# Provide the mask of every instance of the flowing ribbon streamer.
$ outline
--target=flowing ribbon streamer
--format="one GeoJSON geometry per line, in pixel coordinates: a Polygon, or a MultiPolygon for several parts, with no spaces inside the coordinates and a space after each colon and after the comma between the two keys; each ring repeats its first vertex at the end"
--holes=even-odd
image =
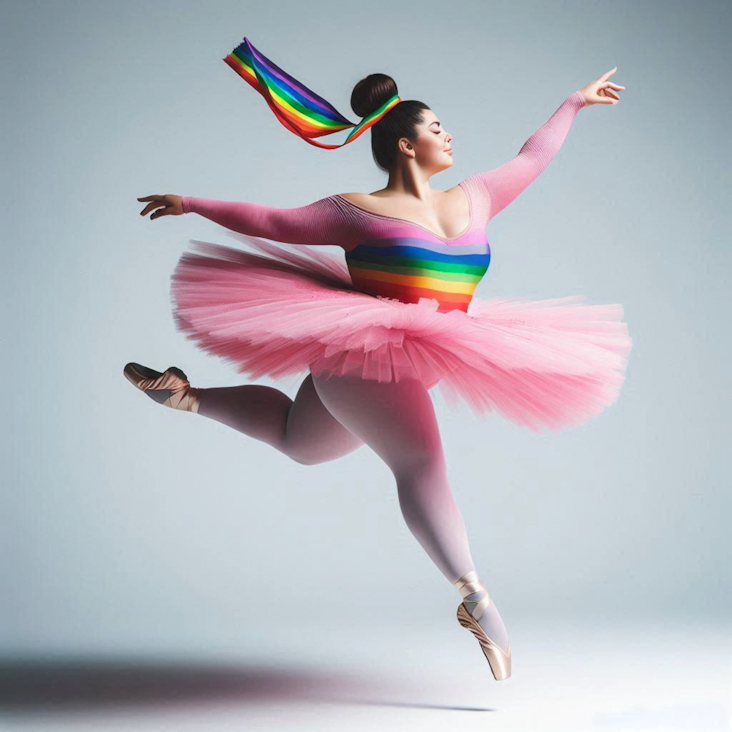
{"type": "Polygon", "coordinates": [[[223,59],[242,78],[261,94],[282,125],[312,145],[326,149],[337,149],[355,140],[402,100],[396,94],[373,112],[355,124],[346,119],[328,102],[288,74],[256,50],[245,36],[242,43],[223,59]],[[315,138],[331,134],[349,128],[353,128],[344,142],[340,144],[319,143],[315,138]]]}

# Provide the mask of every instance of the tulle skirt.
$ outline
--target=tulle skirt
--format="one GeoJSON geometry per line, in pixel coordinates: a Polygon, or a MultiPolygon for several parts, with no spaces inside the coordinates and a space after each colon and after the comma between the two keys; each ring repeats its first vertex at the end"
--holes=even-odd
{"type": "Polygon", "coordinates": [[[171,299],[176,327],[205,351],[226,360],[252,379],[312,373],[317,376],[350,375],[386,383],[415,377],[428,388],[437,386],[450,404],[462,400],[479,414],[496,412],[512,422],[538,432],[580,425],[617,401],[632,343],[620,304],[587,304],[583,295],[537,300],[514,297],[473,298],[467,311],[438,312],[438,301],[424,298],[414,304],[355,291],[344,259],[313,246],[277,245],[250,236],[227,232],[253,252],[191,239],[195,252],[183,253],[171,278],[171,299]]]}

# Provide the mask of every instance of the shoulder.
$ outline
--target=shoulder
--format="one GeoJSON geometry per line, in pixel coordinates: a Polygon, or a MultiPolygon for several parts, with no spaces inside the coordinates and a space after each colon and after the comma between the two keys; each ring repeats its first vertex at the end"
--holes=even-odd
{"type": "MultiPolygon", "coordinates": [[[[378,191],[373,193],[355,192],[349,192],[334,194],[337,196],[355,203],[359,203],[371,201],[378,201],[395,198],[399,198],[402,196],[384,195],[378,191]]],[[[435,195],[449,195],[455,193],[461,186],[458,184],[449,189],[444,190],[434,190],[435,195]]]]}
{"type": "MultiPolygon", "coordinates": [[[[357,192],[347,192],[335,194],[335,197],[340,198],[359,207],[377,211],[387,211],[406,202],[409,203],[411,199],[405,196],[388,194],[384,195],[379,191],[371,193],[357,192]]],[[[461,195],[460,190],[460,183],[447,190],[433,190],[435,198],[443,199],[447,201],[453,198],[459,198],[461,195]]]]}
{"type": "Polygon", "coordinates": [[[359,192],[347,192],[343,193],[334,194],[338,197],[345,200],[359,205],[365,202],[379,198],[379,197],[372,194],[359,192]]]}

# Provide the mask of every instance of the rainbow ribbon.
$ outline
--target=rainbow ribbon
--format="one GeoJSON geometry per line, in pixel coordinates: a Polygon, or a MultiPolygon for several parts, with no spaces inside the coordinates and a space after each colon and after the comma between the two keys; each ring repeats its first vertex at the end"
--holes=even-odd
{"type": "Polygon", "coordinates": [[[245,36],[242,43],[223,59],[233,70],[262,95],[280,122],[288,129],[312,145],[326,149],[336,149],[353,141],[380,119],[402,99],[396,94],[376,110],[355,124],[343,117],[332,105],[281,69],[255,49],[245,36]],[[331,134],[349,128],[353,128],[344,142],[339,145],[318,142],[314,138],[331,134]]]}

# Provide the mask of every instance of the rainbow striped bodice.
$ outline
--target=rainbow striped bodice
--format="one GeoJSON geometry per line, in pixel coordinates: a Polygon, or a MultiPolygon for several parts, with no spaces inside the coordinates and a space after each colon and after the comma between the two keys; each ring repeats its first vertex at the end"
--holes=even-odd
{"type": "Polygon", "coordinates": [[[365,240],[346,253],[346,261],[353,284],[356,289],[371,295],[392,298],[408,303],[416,303],[421,298],[432,298],[439,302],[439,310],[443,312],[458,309],[466,312],[476,287],[488,269],[491,255],[488,241],[483,234],[481,243],[447,245],[442,242],[420,237],[395,237],[365,240]]]}

